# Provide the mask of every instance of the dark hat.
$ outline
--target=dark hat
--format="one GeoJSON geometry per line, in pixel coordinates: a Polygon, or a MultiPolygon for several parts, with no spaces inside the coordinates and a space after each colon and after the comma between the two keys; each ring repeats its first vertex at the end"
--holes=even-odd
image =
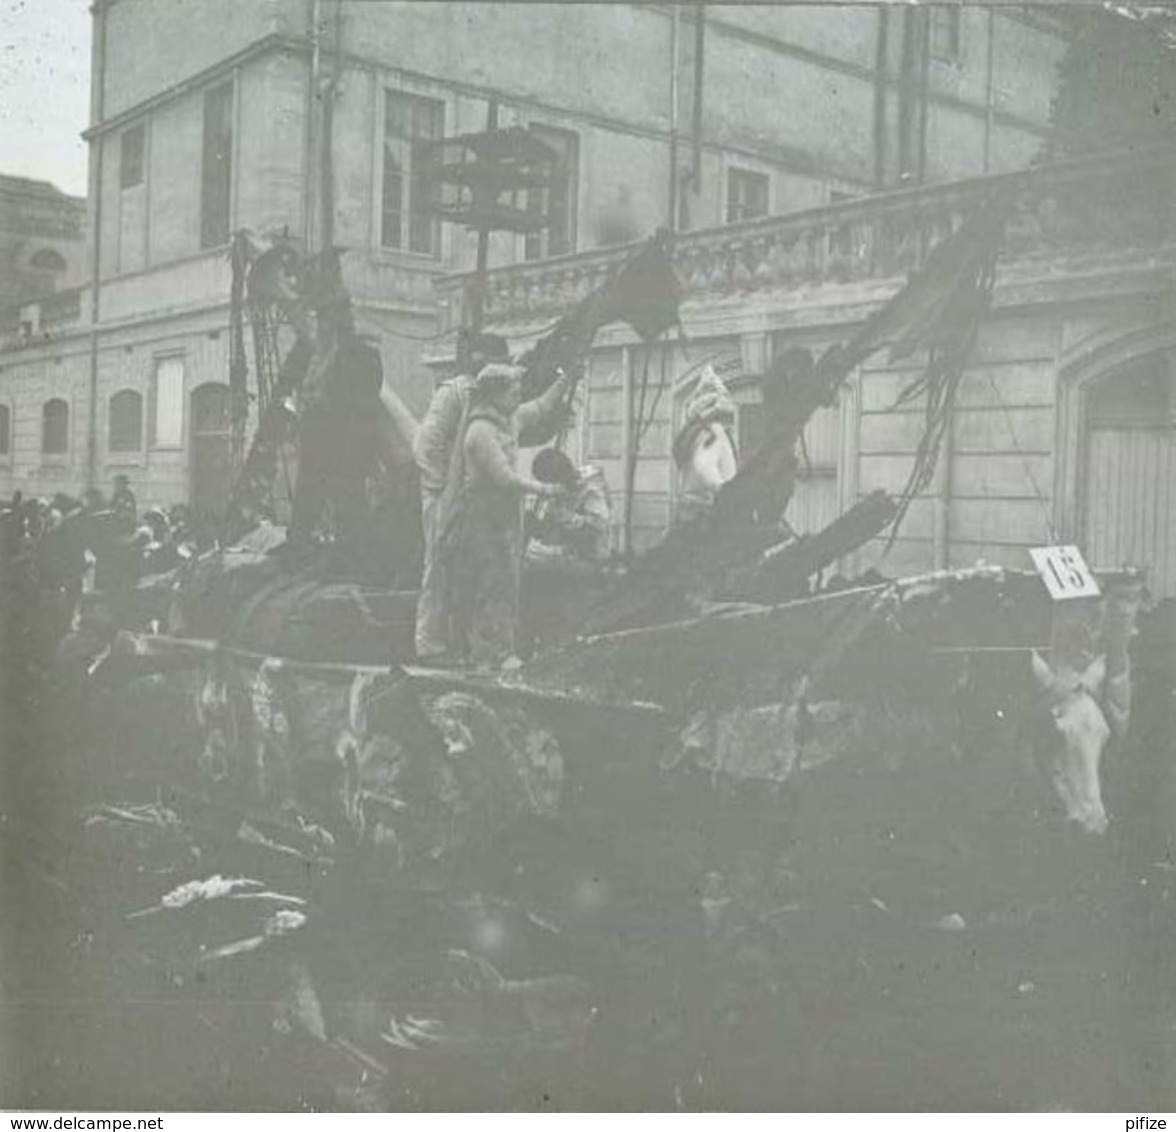
{"type": "Polygon", "coordinates": [[[497,335],[474,331],[463,331],[458,342],[458,359],[459,369],[475,375],[482,366],[490,362],[501,362],[509,360],[509,348],[505,339],[497,335]]]}
{"type": "Polygon", "coordinates": [[[534,478],[543,483],[573,486],[577,483],[579,476],[573,463],[564,451],[554,448],[542,448],[534,457],[531,468],[534,478]]]}

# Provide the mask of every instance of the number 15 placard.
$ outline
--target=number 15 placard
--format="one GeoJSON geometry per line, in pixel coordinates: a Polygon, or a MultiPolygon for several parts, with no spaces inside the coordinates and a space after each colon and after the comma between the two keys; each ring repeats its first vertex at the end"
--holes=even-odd
{"type": "Polygon", "coordinates": [[[1039,575],[1045,583],[1053,600],[1100,596],[1100,590],[1098,584],[1077,547],[1073,546],[1051,546],[1030,549],[1030,554],[1039,575]]]}

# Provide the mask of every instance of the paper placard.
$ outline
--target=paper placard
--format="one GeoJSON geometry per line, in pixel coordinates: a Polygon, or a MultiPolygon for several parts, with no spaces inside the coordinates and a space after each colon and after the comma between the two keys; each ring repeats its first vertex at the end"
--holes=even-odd
{"type": "Polygon", "coordinates": [[[1029,552],[1038,573],[1046,585],[1052,599],[1059,600],[1100,596],[1100,590],[1098,584],[1077,547],[1072,545],[1031,548],[1029,552]]]}

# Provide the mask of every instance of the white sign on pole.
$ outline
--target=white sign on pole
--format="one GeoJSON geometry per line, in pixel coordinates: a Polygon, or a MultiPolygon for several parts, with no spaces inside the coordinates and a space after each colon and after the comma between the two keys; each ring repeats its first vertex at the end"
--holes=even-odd
{"type": "Polygon", "coordinates": [[[1057,600],[1100,596],[1100,590],[1098,584],[1077,547],[1073,546],[1052,546],[1048,547],[1031,548],[1029,552],[1039,575],[1046,585],[1052,599],[1057,600]]]}

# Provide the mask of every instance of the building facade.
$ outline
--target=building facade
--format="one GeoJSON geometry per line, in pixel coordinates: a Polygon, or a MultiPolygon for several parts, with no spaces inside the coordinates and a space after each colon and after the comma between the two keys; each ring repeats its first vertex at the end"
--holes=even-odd
{"type": "Polygon", "coordinates": [[[150,0],[102,0],[94,6],[90,203],[92,258],[86,287],[59,295],[38,312],[38,336],[0,352],[0,395],[8,426],[0,440],[0,492],[76,490],[125,471],[146,500],[214,502],[223,492],[227,436],[228,238],[233,231],[287,232],[311,248],[339,244],[362,329],[379,339],[388,376],[413,408],[424,408],[432,380],[420,360],[425,340],[453,322],[433,283],[474,261],[473,235],[435,220],[421,142],[501,125],[528,125],[558,155],[548,228],[531,236],[494,235],[490,263],[525,264],[637,239],[668,223],[693,231],[860,198],[882,189],[1022,167],[1039,151],[1049,122],[1052,73],[1066,43],[1066,23],[1005,8],[850,6],[521,5],[283,0],[150,0]]]}
{"type": "Polygon", "coordinates": [[[9,312],[9,322],[20,306],[59,290],[78,285],[84,281],[87,269],[86,204],[84,199],[71,196],[47,182],[12,176],[0,176],[0,310],[9,312]]]}
{"type": "MultiPolygon", "coordinates": [[[[1029,569],[1028,547],[1076,543],[1094,568],[1145,567],[1154,596],[1176,598],[1176,325],[1172,281],[1176,260],[1176,220],[1167,189],[1176,170],[1169,146],[1040,166],[1031,171],[900,190],[786,216],[678,236],[675,268],[685,287],[681,337],[649,348],[621,325],[604,329],[595,343],[574,443],[579,459],[601,466],[619,504],[613,545],[639,550],[657,540],[675,516],[681,483],[670,449],[694,375],[708,362],[724,375],[740,405],[740,446],[746,454],[761,440],[761,381],[775,355],[798,346],[818,355],[849,338],[904,282],[932,247],[1001,190],[1015,198],[1005,226],[993,300],[966,368],[933,482],[917,494],[892,546],[876,539],[842,565],[853,572],[873,567],[894,577],[985,562],[1029,569]]],[[[896,362],[880,351],[850,376],[835,406],[817,411],[806,432],[805,454],[788,518],[800,531],[817,531],[876,488],[898,495],[906,484],[925,425],[923,399],[901,402],[900,395],[927,363],[923,352],[896,362]]],[[[607,274],[617,251],[491,271],[486,306],[490,325],[520,345],[607,274]]],[[[467,273],[441,283],[457,307],[472,281],[467,273]]]]}

